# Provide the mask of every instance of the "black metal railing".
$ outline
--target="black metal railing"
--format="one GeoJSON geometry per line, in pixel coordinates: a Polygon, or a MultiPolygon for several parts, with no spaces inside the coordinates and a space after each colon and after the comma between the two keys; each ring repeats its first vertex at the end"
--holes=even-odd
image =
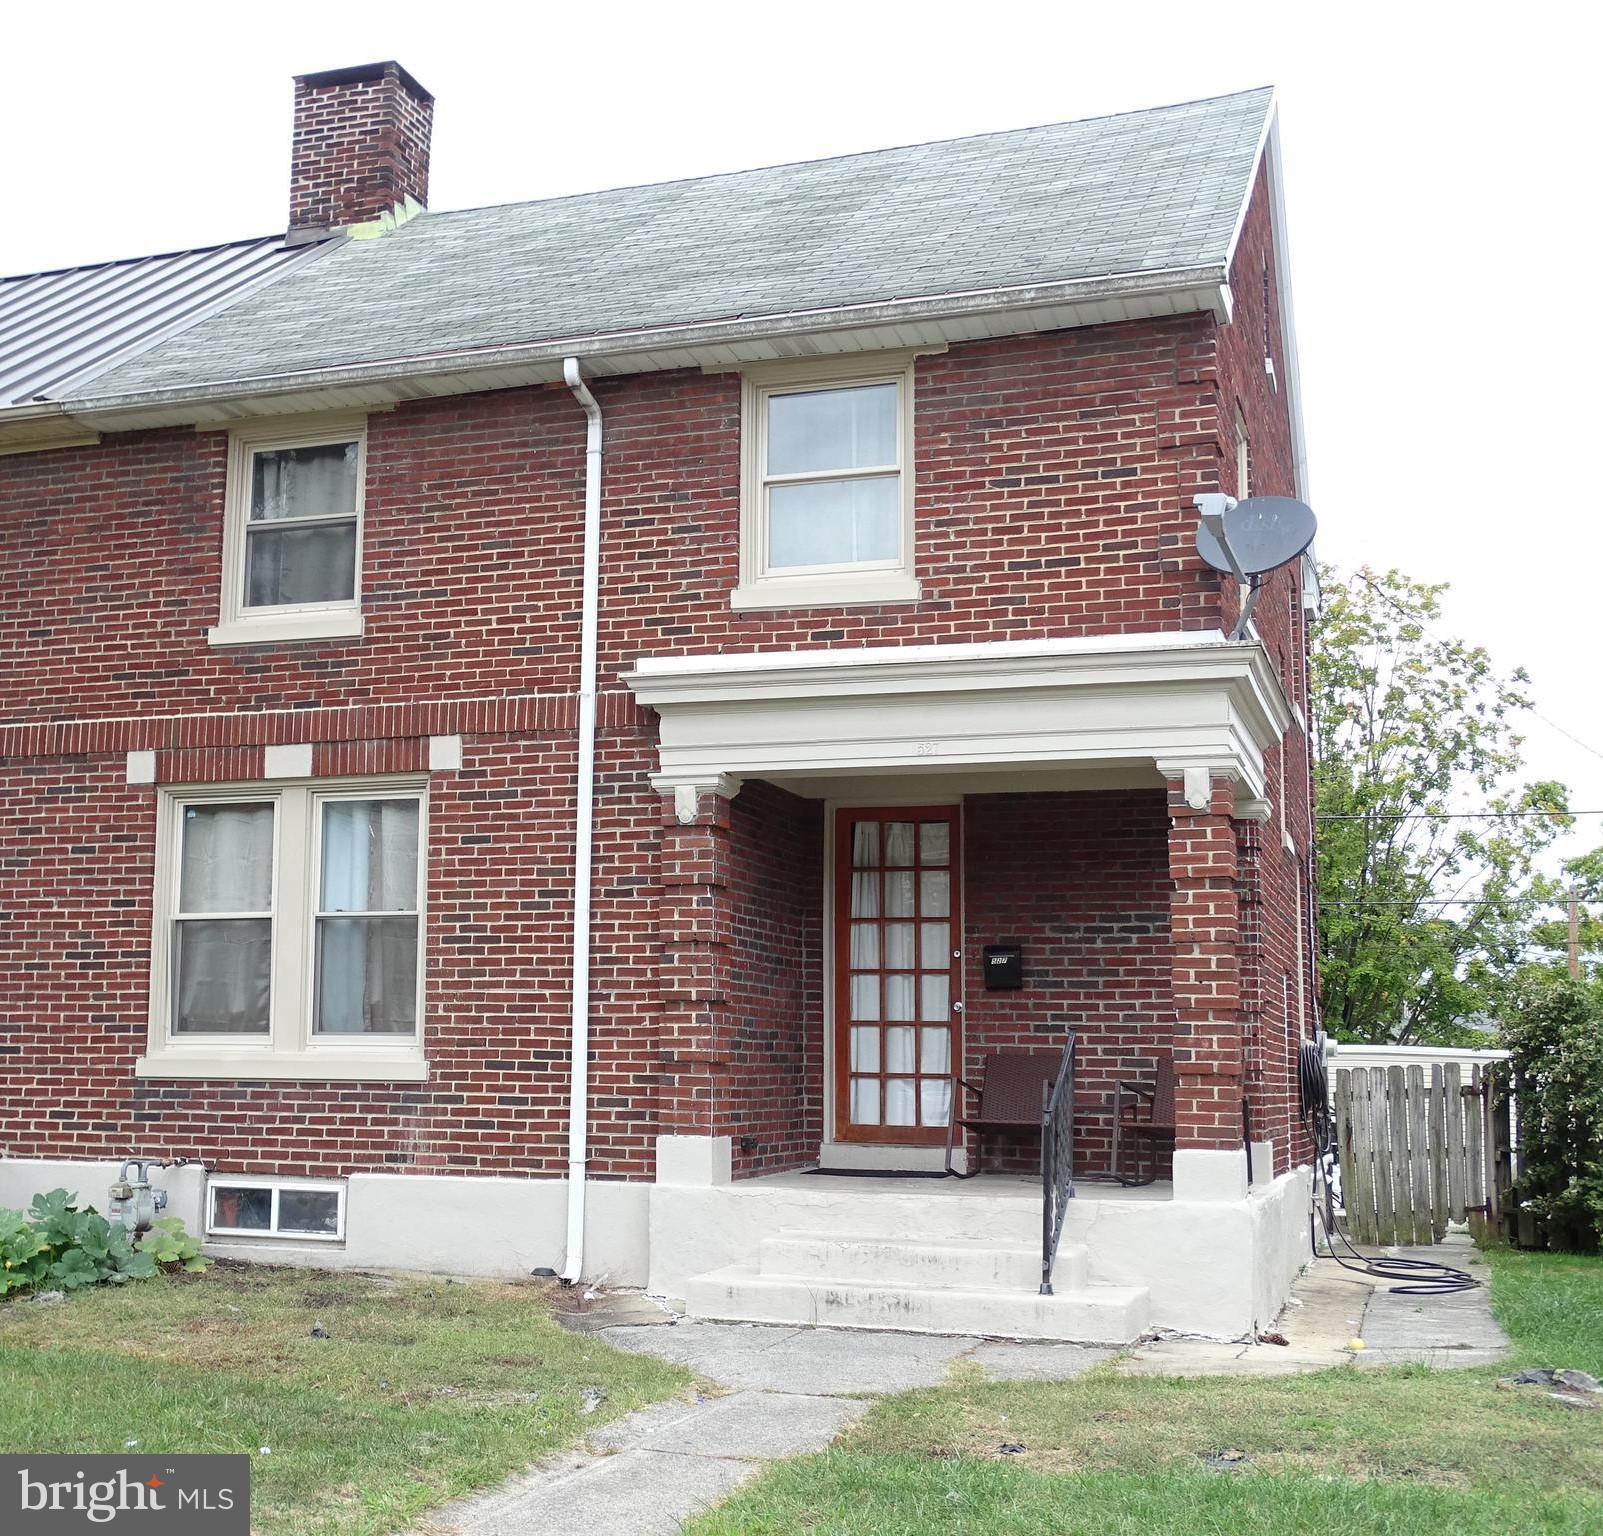
{"type": "Polygon", "coordinates": [[[1070,1032],[1054,1083],[1042,1085],[1042,1138],[1043,1230],[1041,1295],[1053,1295],[1052,1274],[1065,1223],[1068,1201],[1074,1197],[1073,1170],[1074,1094],[1076,1036],[1070,1032]]]}

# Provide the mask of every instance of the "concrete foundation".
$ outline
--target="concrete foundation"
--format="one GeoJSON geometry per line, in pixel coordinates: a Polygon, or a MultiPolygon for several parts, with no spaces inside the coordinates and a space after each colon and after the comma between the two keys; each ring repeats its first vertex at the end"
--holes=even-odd
{"type": "MultiPolygon", "coordinates": [[[[798,1234],[967,1251],[991,1244],[1023,1276],[1018,1255],[1040,1251],[1040,1186],[1026,1176],[988,1175],[974,1181],[857,1178],[797,1173],[727,1183],[728,1147],[706,1138],[672,1137],[659,1146],[660,1183],[590,1182],[585,1276],[684,1300],[708,1271],[757,1263],[766,1243],[781,1249],[798,1234]]],[[[1150,1297],[1150,1326],[1235,1337],[1270,1324],[1308,1256],[1309,1171],[1303,1167],[1264,1182],[1268,1159],[1255,1148],[1252,1186],[1240,1153],[1181,1153],[1175,1185],[1135,1189],[1083,1184],[1068,1210],[1055,1281],[1060,1291],[1083,1287],[1140,1288],[1150,1297]]],[[[562,1179],[356,1174],[347,1181],[346,1237],[341,1243],[233,1238],[208,1242],[207,1252],[260,1261],[330,1267],[393,1268],[512,1278],[562,1266],[568,1184],[562,1179]]],[[[0,1159],[0,1206],[26,1209],[34,1195],[60,1186],[102,1209],[120,1165],[112,1162],[0,1159]]],[[[204,1230],[205,1168],[191,1165],[160,1170],[152,1181],[169,1191],[169,1210],[197,1234],[204,1230]]]]}

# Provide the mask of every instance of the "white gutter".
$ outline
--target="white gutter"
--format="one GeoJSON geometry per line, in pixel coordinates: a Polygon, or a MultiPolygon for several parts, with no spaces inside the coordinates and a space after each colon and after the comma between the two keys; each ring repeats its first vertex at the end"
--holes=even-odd
{"type": "Polygon", "coordinates": [[[584,1254],[588,1128],[588,1080],[595,738],[597,717],[597,671],[603,444],[603,422],[600,408],[584,381],[577,357],[564,359],[564,380],[586,415],[585,480],[575,836],[575,856],[571,1017],[571,1065],[568,1149],[568,1214],[563,1281],[571,1283],[580,1280],[584,1254]]]}

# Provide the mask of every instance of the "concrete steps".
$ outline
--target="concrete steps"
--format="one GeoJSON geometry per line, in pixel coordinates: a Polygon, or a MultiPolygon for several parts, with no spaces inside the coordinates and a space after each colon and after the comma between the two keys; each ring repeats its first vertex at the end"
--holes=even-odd
{"type": "MultiPolygon", "coordinates": [[[[1040,1246],[1003,1245],[980,1239],[944,1238],[917,1242],[874,1236],[847,1236],[799,1231],[785,1231],[761,1241],[757,1265],[760,1274],[815,1279],[982,1290],[1038,1290],[1041,1274],[1040,1246]]],[[[1086,1249],[1077,1245],[1061,1248],[1053,1280],[1059,1289],[1083,1285],[1086,1277],[1086,1249]]]]}
{"type": "Polygon", "coordinates": [[[1055,1295],[1039,1295],[1039,1249],[970,1238],[939,1238],[921,1241],[786,1230],[761,1240],[756,1263],[734,1264],[689,1278],[685,1298],[688,1314],[703,1319],[961,1334],[1098,1343],[1126,1343],[1147,1330],[1151,1301],[1145,1288],[1088,1284],[1084,1246],[1068,1244],[1060,1253],[1054,1276],[1055,1295]]]}

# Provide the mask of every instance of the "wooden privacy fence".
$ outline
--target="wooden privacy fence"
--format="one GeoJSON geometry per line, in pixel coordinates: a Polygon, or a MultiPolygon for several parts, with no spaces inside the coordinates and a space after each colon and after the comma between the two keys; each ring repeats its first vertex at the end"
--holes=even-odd
{"type": "Polygon", "coordinates": [[[1514,1155],[1507,1067],[1474,1063],[1466,1073],[1457,1063],[1431,1065],[1428,1075],[1422,1065],[1336,1069],[1331,1090],[1340,1163],[1344,1226],[1351,1239],[1372,1244],[1430,1244],[1443,1240],[1449,1221],[1468,1222],[1477,1235],[1512,1236],[1514,1155]]]}

